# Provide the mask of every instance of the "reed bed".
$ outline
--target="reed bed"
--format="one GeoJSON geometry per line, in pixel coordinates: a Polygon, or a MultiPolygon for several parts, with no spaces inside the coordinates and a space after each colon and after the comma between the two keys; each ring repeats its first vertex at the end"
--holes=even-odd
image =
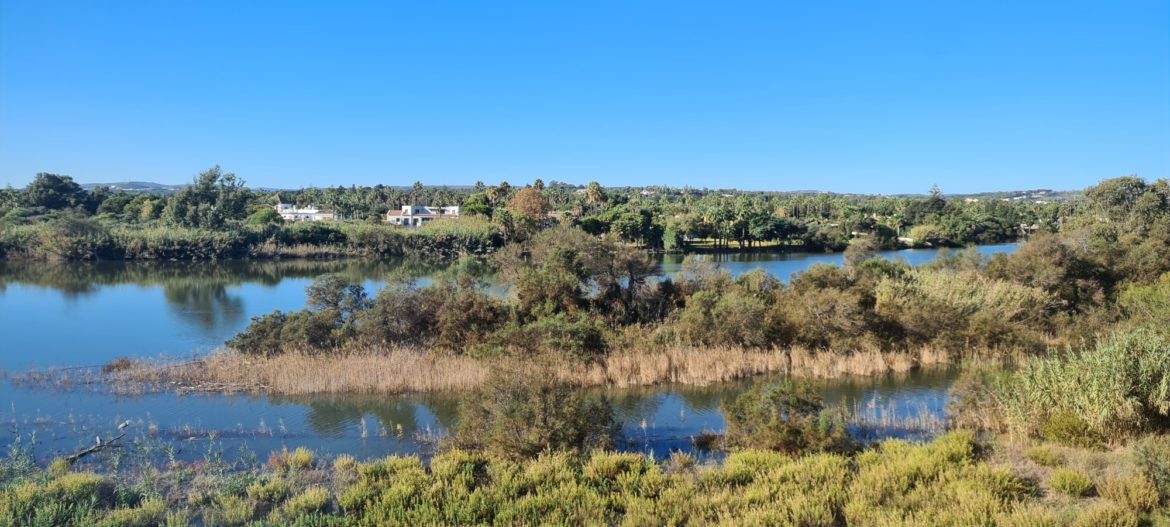
{"type": "Polygon", "coordinates": [[[928,347],[904,351],[866,350],[848,353],[807,350],[802,348],[763,350],[729,347],[701,348],[678,347],[659,351],[617,351],[590,363],[567,359],[538,360],[498,359],[488,360],[448,354],[431,353],[411,348],[380,348],[363,351],[321,353],[291,353],[265,358],[248,356],[229,350],[220,350],[200,360],[181,363],[162,361],[137,362],[105,372],[105,379],[118,393],[171,390],[183,393],[260,391],[288,395],[363,393],[394,394],[469,390],[478,387],[493,366],[505,366],[522,374],[527,369],[551,365],[560,380],[582,386],[632,387],[668,383],[699,385],[731,381],[766,374],[786,374],[800,377],[831,378],[888,374],[948,364],[950,355],[928,347]]]}
{"type": "Polygon", "coordinates": [[[291,395],[352,393],[373,393],[392,394],[467,390],[478,386],[486,377],[488,369],[485,363],[466,357],[420,353],[413,349],[395,348],[361,353],[340,353],[320,354],[290,353],[267,358],[250,357],[227,350],[218,351],[199,361],[177,364],[161,362],[142,362],[109,374],[108,381],[118,391],[173,389],[182,393],[258,391],[291,395]]]}

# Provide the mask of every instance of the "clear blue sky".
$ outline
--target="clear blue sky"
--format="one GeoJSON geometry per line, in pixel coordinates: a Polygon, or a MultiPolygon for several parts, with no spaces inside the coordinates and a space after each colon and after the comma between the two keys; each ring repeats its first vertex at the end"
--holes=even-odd
{"type": "Polygon", "coordinates": [[[256,186],[288,187],[363,184],[470,184],[477,180],[523,184],[537,178],[583,183],[822,190],[877,193],[924,192],[934,183],[952,193],[1023,188],[1079,189],[1104,178],[1135,173],[1148,179],[1170,177],[1170,5],[1166,0],[1079,2],[862,1],[724,2],[400,2],[104,1],[5,0],[0,3],[0,185],[23,186],[40,171],[72,175],[81,182],[143,180],[178,184],[216,163],[256,186]]]}

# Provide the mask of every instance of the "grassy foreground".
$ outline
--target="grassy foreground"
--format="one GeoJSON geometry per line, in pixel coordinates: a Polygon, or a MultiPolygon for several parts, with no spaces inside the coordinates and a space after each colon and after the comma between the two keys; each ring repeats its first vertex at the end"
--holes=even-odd
{"type": "Polygon", "coordinates": [[[433,458],[428,466],[415,457],[390,457],[362,464],[345,455],[328,462],[305,450],[273,453],[266,465],[246,470],[227,470],[216,461],[135,469],[137,476],[113,480],[91,472],[73,472],[61,461],[43,470],[10,457],[1,467],[0,525],[115,525],[119,526],[244,525],[791,525],[795,526],[844,525],[1129,526],[1170,524],[1150,470],[1126,451],[1094,452],[1047,446],[1026,449],[982,445],[969,432],[952,432],[922,446],[891,440],[856,455],[817,454],[800,457],[752,450],[733,453],[720,465],[697,465],[691,457],[679,453],[658,464],[639,454],[597,452],[587,457],[549,453],[531,461],[516,462],[455,450],[433,458]]]}

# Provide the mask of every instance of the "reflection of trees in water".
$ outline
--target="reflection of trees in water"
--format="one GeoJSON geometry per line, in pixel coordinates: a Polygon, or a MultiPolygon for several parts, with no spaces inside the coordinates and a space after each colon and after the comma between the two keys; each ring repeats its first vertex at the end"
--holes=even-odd
{"type": "Polygon", "coordinates": [[[637,389],[616,391],[607,395],[613,409],[615,418],[620,422],[634,422],[644,419],[652,419],[661,405],[661,401],[658,395],[663,392],[653,390],[637,389]]]}
{"type": "Polygon", "coordinates": [[[440,426],[449,429],[457,422],[458,402],[454,397],[412,397],[365,395],[319,395],[315,396],[305,396],[271,397],[274,404],[289,402],[307,407],[306,422],[317,433],[323,436],[333,438],[343,437],[348,429],[352,432],[365,416],[373,416],[377,423],[368,422],[369,434],[373,436],[379,433],[378,426],[382,427],[390,434],[396,434],[400,425],[403,435],[413,435],[427,424],[420,422],[418,411],[424,408],[433,415],[440,426]]]}
{"type": "MultiPolygon", "coordinates": [[[[286,401],[307,407],[306,422],[313,431],[325,437],[335,438],[344,437],[347,429],[352,430],[357,427],[364,416],[373,415],[384,428],[391,429],[396,425],[401,425],[405,433],[413,433],[418,427],[415,401],[400,397],[379,397],[364,395],[322,395],[320,396],[305,396],[273,397],[274,402],[286,401]]],[[[377,435],[376,427],[370,431],[370,435],[377,435]]]]}
{"type": "Polygon", "coordinates": [[[684,401],[689,409],[698,412],[720,411],[720,403],[724,400],[730,400],[746,390],[749,384],[741,382],[719,384],[717,387],[680,387],[677,391],[678,396],[684,401]]]}
{"type": "Polygon", "coordinates": [[[232,287],[253,283],[274,288],[287,278],[311,278],[325,274],[336,273],[358,282],[383,278],[393,273],[402,274],[425,275],[436,271],[436,263],[402,258],[390,260],[295,260],[164,262],[103,261],[95,262],[38,262],[0,261],[0,295],[6,290],[8,284],[30,285],[59,291],[67,298],[77,298],[95,294],[103,287],[133,285],[149,288],[161,288],[165,299],[180,318],[203,328],[214,328],[225,324],[234,325],[246,315],[245,298],[230,291],[232,287]]]}
{"type": "Polygon", "coordinates": [[[251,283],[274,286],[286,278],[309,278],[334,272],[358,281],[383,278],[391,273],[406,270],[416,275],[425,275],[438,270],[441,266],[418,259],[399,258],[379,260],[357,259],[322,260],[249,260],[166,262],[141,261],[53,262],[0,260],[0,286],[8,284],[24,284],[53,289],[68,295],[92,293],[101,287],[131,284],[145,287],[165,285],[174,281],[200,281],[206,283],[217,283],[227,286],[251,283]]]}
{"type": "Polygon", "coordinates": [[[245,312],[242,298],[228,294],[226,285],[194,281],[192,282],[172,282],[163,285],[164,296],[173,309],[182,319],[208,329],[237,324],[243,317],[245,312]]]}
{"type": "Polygon", "coordinates": [[[461,400],[468,397],[478,397],[474,392],[468,392],[457,395],[434,395],[420,396],[417,400],[420,406],[425,407],[435,419],[437,423],[445,429],[450,430],[456,426],[459,418],[459,405],[461,400]]]}

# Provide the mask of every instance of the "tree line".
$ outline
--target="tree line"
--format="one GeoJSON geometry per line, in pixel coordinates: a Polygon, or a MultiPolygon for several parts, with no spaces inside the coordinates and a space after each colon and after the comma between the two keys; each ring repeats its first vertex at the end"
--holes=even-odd
{"type": "MultiPolygon", "coordinates": [[[[53,254],[53,242],[90,237],[104,229],[158,229],[236,232],[282,226],[283,221],[272,207],[277,198],[298,205],[314,205],[332,210],[346,223],[380,225],[387,211],[406,205],[459,205],[464,213],[498,234],[502,243],[521,241],[554,224],[567,223],[595,236],[610,236],[619,241],[653,250],[681,251],[768,248],[776,250],[843,251],[852,239],[867,238],[883,249],[904,246],[959,246],[1010,241],[1037,231],[1057,232],[1065,219],[1077,213],[1080,201],[1044,203],[1027,200],[950,200],[935,187],[928,196],[902,197],[652,188],[604,188],[595,181],[583,186],[537,180],[525,186],[476,184],[469,187],[391,186],[313,188],[276,191],[248,189],[241,178],[216,166],[197,175],[190,184],[172,195],[127,193],[100,186],[88,192],[68,176],[41,173],[23,189],[0,189],[0,221],[9,254],[38,253],[11,246],[45,241],[47,257],[150,257],[148,253],[97,254],[85,250],[53,254]],[[47,227],[47,231],[26,231],[23,240],[13,232],[17,227],[47,227]]],[[[249,250],[219,248],[167,255],[184,259],[210,253],[222,257],[248,255],[249,250]]],[[[294,240],[298,243],[321,245],[336,243],[339,236],[294,240]]]]}

